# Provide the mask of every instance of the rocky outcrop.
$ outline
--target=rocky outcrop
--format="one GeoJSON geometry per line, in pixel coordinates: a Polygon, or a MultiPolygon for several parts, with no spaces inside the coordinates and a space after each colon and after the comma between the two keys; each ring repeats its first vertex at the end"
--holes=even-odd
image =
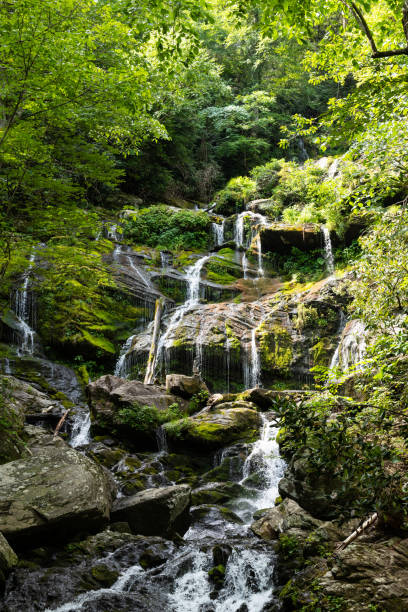
{"type": "Polygon", "coordinates": [[[0,532],[0,592],[4,586],[5,578],[12,568],[15,567],[18,562],[18,557],[8,543],[4,537],[0,532]]]}
{"type": "Polygon", "coordinates": [[[146,579],[147,574],[146,570],[163,567],[169,559],[174,558],[176,548],[173,542],[157,537],[135,536],[128,532],[119,533],[116,529],[104,531],[60,549],[47,550],[43,547],[33,550],[13,572],[8,581],[5,594],[1,604],[3,610],[17,612],[40,611],[57,608],[71,601],[71,609],[76,610],[83,608],[90,610],[134,610],[136,603],[138,612],[148,612],[167,609],[167,595],[171,582],[164,576],[159,576],[158,581],[146,579]],[[129,593],[127,585],[132,586],[129,593]],[[82,602],[88,597],[87,603],[82,602]]]}
{"type": "Polygon", "coordinates": [[[284,477],[279,483],[279,492],[281,496],[291,498],[316,517],[322,519],[332,519],[339,516],[359,494],[359,488],[358,483],[349,482],[346,489],[344,483],[331,471],[317,471],[310,468],[309,461],[312,451],[306,448],[303,452],[296,453],[290,461],[284,477]]]}
{"type": "Polygon", "coordinates": [[[192,417],[165,424],[164,428],[170,442],[176,446],[183,445],[201,449],[218,448],[231,444],[240,440],[252,441],[257,436],[260,423],[260,417],[253,404],[241,401],[236,401],[217,405],[216,407],[208,407],[192,417]]]}
{"type": "MultiPolygon", "coordinates": [[[[163,354],[162,376],[167,372],[192,375],[194,361],[210,390],[225,391],[240,391],[249,386],[253,367],[253,331],[255,327],[255,342],[261,369],[260,376],[263,386],[273,385],[278,380],[283,380],[288,388],[299,388],[299,384],[310,383],[314,379],[310,369],[316,365],[328,366],[338,344],[339,329],[342,319],[342,311],[347,305],[347,281],[328,279],[315,284],[310,290],[301,293],[285,295],[277,293],[254,302],[207,304],[198,305],[186,312],[179,322],[168,333],[163,354]]],[[[146,363],[151,344],[151,331],[147,330],[135,337],[131,353],[131,361],[136,369],[146,363]]],[[[168,323],[168,317],[163,317],[164,324],[168,323]]]]}
{"type": "Polygon", "coordinates": [[[207,386],[199,376],[188,376],[177,374],[171,374],[166,376],[166,389],[168,393],[187,399],[188,399],[200,392],[208,392],[207,386]]]}
{"type": "Polygon", "coordinates": [[[92,418],[92,431],[97,434],[108,433],[126,441],[143,444],[153,441],[156,447],[155,432],[158,425],[153,414],[151,419],[144,418],[146,412],[145,408],[149,407],[157,411],[163,411],[175,403],[184,407],[184,400],[168,393],[164,388],[154,385],[145,385],[138,381],[130,381],[111,375],[105,375],[88,385],[87,392],[92,418]],[[130,411],[132,418],[122,412],[124,410],[130,411]]]}
{"type": "Polygon", "coordinates": [[[130,497],[118,499],[113,506],[111,517],[113,521],[126,521],[134,534],[149,535],[163,535],[175,530],[186,528],[186,511],[190,505],[191,489],[187,484],[145,490],[130,497]]]}
{"type": "Polygon", "coordinates": [[[25,545],[49,539],[68,536],[81,531],[96,530],[102,527],[108,520],[115,489],[109,473],[86,457],[68,446],[63,440],[54,438],[39,428],[28,426],[30,457],[9,462],[0,467],[0,529],[10,542],[25,545]]]}
{"type": "Polygon", "coordinates": [[[293,225],[282,223],[274,223],[261,229],[260,235],[263,252],[269,252],[281,254],[290,254],[293,247],[303,251],[308,251],[320,249],[322,245],[322,238],[320,226],[315,224],[293,225]]]}

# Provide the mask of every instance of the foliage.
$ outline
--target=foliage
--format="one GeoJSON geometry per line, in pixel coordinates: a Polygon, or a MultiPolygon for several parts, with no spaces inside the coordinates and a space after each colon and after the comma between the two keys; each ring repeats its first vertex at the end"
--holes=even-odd
{"type": "Polygon", "coordinates": [[[205,212],[185,210],[175,211],[163,205],[159,205],[141,209],[124,223],[124,236],[140,244],[174,250],[204,250],[208,246],[210,221],[209,217],[205,212]]]}
{"type": "Polygon", "coordinates": [[[219,214],[228,215],[241,212],[244,210],[245,206],[255,194],[256,185],[254,181],[247,177],[239,176],[229,180],[225,188],[218,192],[215,197],[217,203],[216,210],[219,214]]]}
{"type": "Polygon", "coordinates": [[[321,251],[317,250],[305,252],[293,247],[289,256],[275,255],[275,264],[281,272],[288,280],[292,280],[298,282],[316,281],[321,279],[324,275],[326,268],[326,264],[321,251]]]}
{"type": "Polygon", "coordinates": [[[120,409],[118,414],[119,416],[118,421],[120,424],[124,424],[141,433],[154,433],[158,426],[167,422],[178,420],[184,416],[183,412],[177,404],[173,404],[165,410],[160,410],[153,406],[140,406],[136,404],[133,407],[120,409]]]}

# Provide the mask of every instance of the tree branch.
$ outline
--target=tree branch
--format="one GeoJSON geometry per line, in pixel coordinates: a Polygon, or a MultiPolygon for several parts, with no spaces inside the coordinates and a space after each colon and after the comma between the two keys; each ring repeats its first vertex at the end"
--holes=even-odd
{"type": "MultiPolygon", "coordinates": [[[[404,55],[408,55],[408,46],[398,49],[383,51],[379,51],[376,45],[373,34],[371,31],[363,14],[357,5],[353,2],[350,3],[345,0],[342,0],[342,3],[347,6],[353,13],[356,20],[359,24],[368,40],[372,51],[372,58],[376,59],[397,56],[404,55]]],[[[408,1],[406,0],[404,6],[402,23],[405,36],[408,42],[408,1]]]]}

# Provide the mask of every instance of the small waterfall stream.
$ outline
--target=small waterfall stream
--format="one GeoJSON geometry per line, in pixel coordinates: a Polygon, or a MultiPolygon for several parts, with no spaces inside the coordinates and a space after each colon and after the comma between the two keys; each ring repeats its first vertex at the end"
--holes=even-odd
{"type": "Polygon", "coordinates": [[[328,273],[331,275],[334,273],[335,269],[334,263],[334,259],[330,234],[330,232],[326,226],[321,226],[321,230],[323,234],[324,242],[324,254],[328,273]]]}
{"type": "Polygon", "coordinates": [[[165,332],[161,334],[158,342],[156,360],[156,369],[163,364],[163,354],[166,353],[166,344],[169,337],[182,320],[186,313],[199,303],[199,299],[201,272],[204,265],[211,256],[207,255],[197,260],[196,263],[186,269],[187,293],[187,299],[182,305],[175,309],[171,315],[165,332]]]}
{"type": "Polygon", "coordinates": [[[214,223],[212,223],[212,227],[214,238],[214,242],[216,246],[221,246],[224,242],[224,232],[225,220],[224,218],[220,224],[214,223]]]}
{"type": "Polygon", "coordinates": [[[29,287],[31,270],[35,261],[35,253],[32,252],[29,259],[29,264],[24,276],[24,280],[22,288],[16,291],[15,296],[15,313],[19,320],[19,322],[21,337],[19,348],[20,355],[21,354],[33,355],[35,346],[35,332],[30,325],[30,320],[32,317],[32,307],[29,302],[29,287]]]}

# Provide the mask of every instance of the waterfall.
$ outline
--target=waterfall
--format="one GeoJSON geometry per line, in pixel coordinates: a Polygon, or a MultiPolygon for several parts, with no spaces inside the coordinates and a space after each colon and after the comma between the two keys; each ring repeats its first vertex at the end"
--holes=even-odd
{"type": "Polygon", "coordinates": [[[221,223],[222,224],[212,223],[212,229],[214,237],[214,242],[216,246],[220,246],[223,244],[224,240],[224,233],[225,219],[223,219],[221,223]]]}
{"type": "Polygon", "coordinates": [[[321,229],[324,239],[324,254],[326,263],[327,271],[331,276],[334,272],[335,268],[334,267],[334,258],[332,250],[332,245],[330,236],[330,232],[326,226],[322,226],[321,229]]]}
{"type": "Polygon", "coordinates": [[[161,264],[161,268],[162,272],[166,271],[172,264],[172,261],[173,257],[171,253],[166,251],[160,251],[161,264]]]}
{"type": "Polygon", "coordinates": [[[72,430],[70,442],[70,445],[74,448],[85,445],[90,443],[91,439],[90,432],[91,423],[90,412],[84,409],[85,410],[79,410],[75,413],[73,422],[72,426],[72,430]]]}
{"type": "MultiPolygon", "coordinates": [[[[148,279],[145,275],[134,262],[131,256],[127,254],[126,259],[130,268],[138,275],[140,279],[143,284],[150,288],[152,288],[152,284],[149,278],[148,279]]],[[[119,254],[121,251],[119,246],[119,248],[119,254]]],[[[115,251],[114,253],[114,258],[115,256],[115,251]]]]}
{"type": "Polygon", "coordinates": [[[259,387],[260,383],[260,371],[261,369],[260,358],[256,341],[256,332],[257,328],[253,328],[251,334],[251,361],[250,384],[251,388],[259,387]]]}
{"type": "Polygon", "coordinates": [[[248,211],[244,211],[237,216],[234,227],[234,240],[237,248],[240,248],[244,246],[244,217],[249,215],[248,211]]]}
{"type": "Polygon", "coordinates": [[[13,374],[10,366],[10,362],[8,358],[4,358],[4,374],[9,375],[13,374]]]}
{"type": "Polygon", "coordinates": [[[166,348],[166,342],[171,334],[177,327],[186,313],[199,303],[200,283],[202,268],[211,256],[207,255],[197,260],[195,264],[186,269],[187,291],[187,299],[182,305],[175,309],[171,316],[165,332],[161,334],[158,342],[156,363],[156,367],[163,362],[163,352],[166,348]]]}
{"type": "Polygon", "coordinates": [[[119,377],[126,378],[129,372],[128,372],[126,356],[132,345],[134,339],[137,335],[131,335],[126,341],[123,345],[120,352],[118,359],[115,365],[114,375],[119,377]]]}
{"type": "Polygon", "coordinates": [[[339,355],[342,336],[342,333],[345,327],[346,323],[346,317],[343,311],[340,311],[340,319],[339,326],[338,330],[339,342],[333,355],[331,361],[329,368],[330,369],[332,369],[339,366],[339,355]]]}
{"type": "Polygon", "coordinates": [[[262,258],[262,249],[260,233],[258,233],[256,237],[256,244],[258,260],[258,269],[257,274],[258,272],[258,277],[263,277],[264,275],[263,265],[262,258]]]}
{"type": "Polygon", "coordinates": [[[166,435],[166,431],[161,424],[156,430],[156,438],[158,447],[158,451],[159,453],[168,451],[168,447],[166,435]]]}
{"type": "Polygon", "coordinates": [[[245,252],[244,252],[242,256],[241,264],[243,272],[243,277],[245,280],[248,279],[248,276],[249,262],[245,252]]]}
{"type": "Polygon", "coordinates": [[[262,475],[263,487],[261,491],[252,489],[253,495],[237,499],[231,509],[245,522],[227,533],[214,534],[194,526],[189,529],[184,538],[186,542],[191,544],[189,558],[186,552],[179,554],[185,566],[187,559],[191,559],[188,569],[176,581],[173,592],[170,596],[170,612],[187,612],[210,609],[214,612],[228,612],[240,610],[261,611],[272,599],[274,591],[274,566],[275,556],[269,547],[250,547],[249,530],[254,511],[261,509],[273,507],[278,494],[278,482],[282,478],[285,465],[279,454],[279,449],[276,439],[278,428],[272,426],[263,413],[260,439],[253,446],[252,450],[242,468],[241,483],[255,470],[262,475]],[[223,542],[229,544],[228,534],[231,538],[232,550],[227,562],[224,584],[216,599],[212,599],[213,586],[208,579],[208,572],[213,566],[211,551],[207,552],[215,543],[223,542]],[[237,544],[237,535],[244,537],[243,544],[237,544]],[[201,546],[204,541],[206,546],[201,546]]]}
{"type": "Polygon", "coordinates": [[[35,342],[35,331],[31,328],[29,323],[30,321],[31,310],[29,302],[29,286],[31,269],[35,260],[35,254],[34,252],[30,254],[29,265],[24,277],[24,281],[22,289],[16,291],[15,298],[15,313],[19,320],[19,326],[22,337],[19,349],[23,354],[33,355],[35,342]]]}

